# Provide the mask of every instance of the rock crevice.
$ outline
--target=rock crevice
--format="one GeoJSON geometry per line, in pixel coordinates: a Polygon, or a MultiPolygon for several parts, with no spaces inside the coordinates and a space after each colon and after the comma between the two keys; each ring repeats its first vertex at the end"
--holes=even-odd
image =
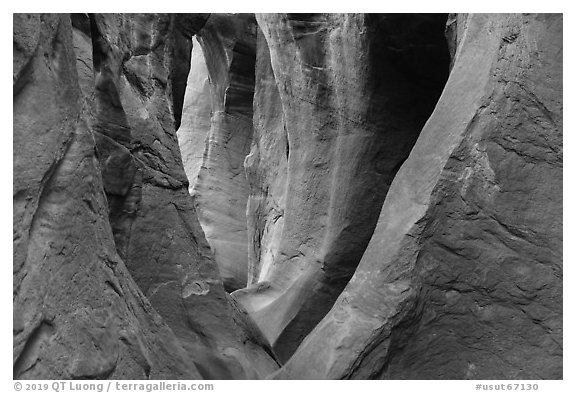
{"type": "Polygon", "coordinates": [[[13,378],[19,379],[562,379],[563,354],[562,179],[563,175],[562,14],[91,14],[13,14],[13,378]]]}

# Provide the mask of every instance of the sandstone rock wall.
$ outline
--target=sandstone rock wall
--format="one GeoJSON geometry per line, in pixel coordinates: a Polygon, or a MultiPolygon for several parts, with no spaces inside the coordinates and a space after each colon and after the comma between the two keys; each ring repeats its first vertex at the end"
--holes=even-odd
{"type": "Polygon", "coordinates": [[[13,87],[14,108],[13,181],[13,355],[14,379],[197,379],[201,378],[350,379],[562,379],[562,164],[562,14],[392,14],[73,14],[14,14],[13,87]]]}
{"type": "Polygon", "coordinates": [[[135,284],[115,249],[93,136],[86,124],[86,108],[78,83],[70,17],[65,15],[14,14],[14,191],[14,290],[13,294],[14,354],[14,378],[23,379],[116,378],[140,379],[155,378],[200,378],[191,358],[182,348],[176,337],[135,284]]]}
{"type": "Polygon", "coordinates": [[[327,312],[352,275],[372,234],[383,200],[396,171],[408,154],[437,99],[444,79],[434,71],[422,71],[423,51],[435,56],[435,62],[445,76],[448,70],[448,53],[443,40],[445,17],[390,17],[344,14],[263,14],[256,17],[263,34],[258,47],[254,126],[254,142],[246,163],[251,190],[248,206],[251,287],[233,293],[253,316],[282,360],[286,360],[313,327],[327,312]]]}
{"type": "Polygon", "coordinates": [[[198,178],[198,174],[202,166],[207,143],[207,138],[210,132],[212,111],[212,102],[210,86],[210,79],[203,50],[200,45],[195,35],[192,40],[194,44],[191,54],[191,71],[188,76],[185,95],[182,120],[181,124],[177,131],[177,135],[182,157],[183,164],[189,183],[189,193],[192,194],[198,178]]]}
{"type": "MultiPolygon", "coordinates": [[[[74,32],[62,30],[61,34],[70,36],[60,45],[69,57],[74,58],[73,45],[78,53],[77,64],[84,97],[76,94],[74,105],[70,104],[72,98],[62,104],[76,108],[85,100],[84,110],[91,132],[86,132],[90,138],[94,138],[100,171],[95,174],[106,192],[107,208],[98,210],[96,214],[107,213],[99,218],[110,223],[116,248],[138,286],[179,340],[177,354],[184,348],[190,368],[186,375],[190,377],[227,378],[258,378],[278,368],[272,354],[245,312],[227,296],[187,190],[188,183],[183,168],[175,131],[175,86],[185,82],[177,79],[182,66],[174,58],[184,37],[188,36],[188,57],[191,49],[190,33],[179,30],[181,16],[153,14],[149,15],[97,14],[74,16],[74,32]]],[[[51,91],[45,87],[43,99],[50,100],[51,91]]],[[[64,230],[53,236],[67,239],[68,233],[64,230]]],[[[48,150],[46,154],[47,160],[59,154],[48,150]]],[[[69,83],[78,85],[75,70],[69,83]]],[[[36,114],[30,111],[26,116],[33,119],[36,114]]],[[[98,242],[103,235],[96,235],[93,241],[98,242]]],[[[157,315],[158,324],[166,326],[157,315]]],[[[175,373],[186,365],[175,367],[175,373]]],[[[67,231],[76,231],[71,224],[67,231]]],[[[67,261],[56,258],[57,264],[67,261]]],[[[74,241],[82,244],[81,236],[74,241]]],[[[53,136],[52,144],[60,140],[53,136]]]]}
{"type": "Polygon", "coordinates": [[[562,73],[562,15],[461,15],[452,20],[451,30],[457,35],[453,66],[446,88],[405,164],[395,178],[382,209],[376,230],[357,270],[331,311],[306,339],[276,378],[503,379],[562,378],[562,199],[562,73]]]}
{"type": "Polygon", "coordinates": [[[187,100],[191,103],[203,103],[192,108],[192,112],[178,131],[185,160],[184,164],[188,177],[193,185],[191,193],[194,197],[200,221],[219,267],[221,276],[228,291],[244,288],[247,282],[248,256],[248,241],[246,223],[246,208],[248,189],[244,167],[244,160],[249,151],[252,137],[252,105],[254,90],[254,69],[256,53],[256,22],[252,14],[229,15],[225,14],[213,14],[196,36],[202,49],[195,64],[204,77],[197,79],[194,67],[187,86],[187,100]],[[198,160],[199,146],[204,146],[202,160],[198,160]]]}
{"type": "MultiPolygon", "coordinates": [[[[103,47],[103,52],[112,53],[105,60],[114,59],[120,63],[102,65],[103,70],[108,66],[116,72],[111,76],[112,82],[106,86],[105,95],[117,91],[120,100],[115,110],[125,112],[127,132],[132,132],[129,151],[137,169],[122,211],[130,215],[118,218],[119,226],[129,227],[124,233],[126,248],[124,257],[133,277],[159,312],[180,338],[184,347],[195,357],[197,365],[204,376],[214,378],[253,378],[259,375],[251,363],[259,364],[257,369],[268,372],[277,366],[262,347],[266,344],[256,341],[234,323],[234,309],[227,299],[217,267],[196,216],[195,210],[187,189],[187,181],[180,156],[171,104],[171,86],[181,85],[185,81],[174,79],[172,53],[176,52],[179,41],[173,38],[179,34],[177,20],[174,15],[95,15],[92,19],[93,30],[99,35],[92,40],[103,47]],[[118,42],[103,41],[110,36],[118,42]]],[[[106,109],[103,118],[113,118],[106,109]]],[[[112,161],[107,159],[102,164],[104,168],[112,161]]],[[[113,178],[119,170],[111,170],[113,178]]],[[[96,69],[96,81],[100,77],[96,69]]]]}

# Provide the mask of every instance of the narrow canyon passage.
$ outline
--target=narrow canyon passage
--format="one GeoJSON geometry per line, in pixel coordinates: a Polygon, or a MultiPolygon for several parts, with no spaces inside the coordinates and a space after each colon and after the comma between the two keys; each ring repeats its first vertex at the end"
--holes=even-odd
{"type": "Polygon", "coordinates": [[[321,14],[291,14],[284,18],[268,16],[258,20],[244,16],[212,16],[197,35],[202,51],[193,49],[182,123],[178,133],[183,159],[202,226],[213,251],[225,284],[237,300],[247,308],[282,360],[286,361],[302,340],[327,312],[352,275],[372,234],[387,191],[397,171],[408,155],[442,90],[449,71],[449,50],[444,34],[446,15],[336,16],[321,14]]]}
{"type": "Polygon", "coordinates": [[[194,39],[197,44],[193,48],[191,69],[187,83],[183,112],[183,121],[177,132],[185,169],[190,183],[190,192],[194,199],[200,222],[213,252],[225,287],[229,292],[246,287],[248,274],[248,237],[246,223],[246,207],[249,191],[244,168],[244,159],[249,152],[253,133],[252,118],[252,105],[255,81],[256,35],[256,22],[252,14],[236,15],[212,15],[194,39]]]}
{"type": "Polygon", "coordinates": [[[563,379],[562,179],[563,173],[563,16],[559,14],[14,14],[13,33],[13,379],[563,379]]]}
{"type": "Polygon", "coordinates": [[[483,379],[562,378],[562,196],[556,191],[562,188],[562,104],[558,94],[562,89],[561,15],[453,15],[447,25],[454,59],[450,76],[441,97],[411,153],[394,180],[386,198],[375,231],[355,273],[327,315],[304,340],[295,353],[274,377],[310,379],[483,379]]]}
{"type": "MultiPolygon", "coordinates": [[[[79,115],[93,138],[92,152],[97,164],[100,186],[105,196],[107,213],[103,230],[112,233],[116,254],[99,252],[97,248],[107,246],[95,244],[94,256],[106,258],[104,271],[121,269],[115,267],[120,259],[129,273],[129,284],[137,286],[148,303],[143,307],[156,310],[166,331],[158,331],[159,336],[181,348],[174,352],[174,360],[189,370],[188,377],[218,379],[261,379],[279,366],[258,330],[242,308],[227,296],[188,191],[188,182],[183,168],[175,131],[174,106],[185,97],[175,97],[184,82],[177,78],[188,75],[182,69],[189,68],[193,34],[206,23],[207,15],[176,15],[76,14],[56,24],[56,30],[70,34],[66,55],[79,78],[68,87],[84,104],[79,115]],[[175,53],[185,53],[185,59],[171,56],[175,53]]],[[[112,331],[107,337],[94,337],[101,362],[86,370],[62,369],[59,375],[88,377],[100,373],[119,378],[136,378],[163,375],[156,362],[146,358],[152,349],[137,334],[112,331]],[[126,350],[138,358],[138,365],[131,370],[117,364],[123,363],[126,350]],[[126,343],[119,346],[113,343],[118,340],[126,343]]],[[[66,325],[49,323],[50,329],[41,328],[40,341],[52,342],[65,333],[66,325]]],[[[95,280],[92,289],[98,292],[98,285],[110,286],[122,298],[128,294],[114,280],[102,282],[95,280]]],[[[42,375],[50,370],[40,368],[30,371],[30,365],[16,367],[15,376],[42,375]]],[[[114,307],[105,312],[110,329],[118,329],[117,319],[125,317],[114,307]]],[[[17,364],[38,363],[35,353],[24,347],[17,364]]],[[[75,274],[90,276],[89,268],[81,264],[75,274]]],[[[90,308],[99,297],[95,296],[80,308],[90,308]]],[[[130,319],[122,329],[137,330],[130,319]]],[[[31,334],[28,346],[35,345],[37,335],[31,334]]],[[[75,208],[78,196],[72,195],[69,203],[75,208]]],[[[66,312],[54,311],[61,318],[68,318],[66,312]]],[[[92,337],[94,328],[88,326],[86,334],[92,337]]],[[[66,260],[55,258],[56,266],[66,260]]],[[[97,356],[86,350],[84,356],[97,356]]],[[[28,89],[39,88],[30,83],[28,89]]]]}

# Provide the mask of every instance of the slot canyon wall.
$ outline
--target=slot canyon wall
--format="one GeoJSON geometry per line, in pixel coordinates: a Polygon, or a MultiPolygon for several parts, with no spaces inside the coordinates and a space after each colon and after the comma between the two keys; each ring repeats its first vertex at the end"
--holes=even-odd
{"type": "Polygon", "coordinates": [[[175,132],[176,117],[177,89],[171,88],[190,60],[175,57],[177,52],[190,56],[192,35],[207,17],[179,15],[109,15],[15,16],[15,78],[14,263],[15,319],[14,374],[16,378],[58,378],[96,377],[125,378],[262,378],[278,367],[260,332],[242,308],[226,294],[190,197],[175,132]],[[156,363],[162,364],[162,370],[152,370],[156,363]]]}
{"type": "Polygon", "coordinates": [[[203,229],[215,255],[224,284],[229,291],[246,287],[248,266],[246,208],[248,189],[243,162],[249,151],[253,132],[252,121],[252,105],[255,81],[256,33],[256,22],[252,14],[228,15],[215,15],[211,16],[197,35],[197,51],[193,52],[193,61],[199,72],[190,72],[185,103],[187,115],[178,131],[178,136],[183,153],[183,163],[191,183],[190,187],[203,229]]]}
{"type": "Polygon", "coordinates": [[[14,378],[22,379],[562,379],[562,14],[14,14],[13,271],[14,378]]]}

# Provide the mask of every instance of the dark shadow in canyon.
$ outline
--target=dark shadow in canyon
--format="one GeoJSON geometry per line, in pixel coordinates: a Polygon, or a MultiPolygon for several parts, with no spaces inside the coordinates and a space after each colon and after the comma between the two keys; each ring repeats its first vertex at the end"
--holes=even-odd
{"type": "MultiPolygon", "coordinates": [[[[302,341],[330,309],[354,273],[374,230],[387,192],[396,174],[408,156],[426,122],[434,109],[443,89],[449,74],[450,57],[445,34],[446,14],[368,14],[367,19],[369,48],[370,78],[374,83],[367,121],[379,135],[376,144],[380,145],[373,163],[378,174],[383,175],[384,181],[376,189],[368,190],[357,198],[358,215],[362,214],[365,218],[343,228],[325,260],[338,262],[325,268],[321,288],[313,299],[306,299],[304,306],[297,315],[283,331],[273,348],[283,363],[287,361],[302,341]],[[378,198],[371,214],[365,215],[360,206],[373,198],[378,198]],[[369,235],[358,240],[361,225],[365,231],[369,227],[369,235]]],[[[291,17],[296,19],[301,32],[303,22],[316,24],[313,17],[300,14],[291,17]]]]}
{"type": "MultiPolygon", "coordinates": [[[[360,218],[343,228],[324,259],[337,262],[325,269],[320,288],[313,297],[304,300],[303,309],[288,323],[273,348],[283,362],[287,361],[304,338],[329,310],[352,276],[375,228],[379,212],[389,187],[402,164],[406,160],[424,125],[434,108],[449,74],[450,58],[445,32],[447,14],[368,14],[365,19],[368,48],[367,56],[369,77],[373,84],[366,93],[370,95],[368,113],[365,121],[376,136],[375,155],[372,164],[380,181],[356,196],[357,207],[352,207],[352,215],[356,209],[360,218]],[[375,208],[368,214],[362,210],[362,205],[369,199],[375,208]]],[[[235,189],[247,192],[249,185],[241,165],[249,150],[245,148],[252,138],[253,127],[230,126],[252,118],[254,86],[260,82],[255,79],[255,43],[246,40],[256,40],[255,36],[244,36],[233,45],[231,65],[215,64],[227,60],[221,52],[228,44],[221,38],[232,36],[229,25],[223,26],[217,18],[216,23],[208,23],[198,34],[207,64],[212,94],[210,130],[203,130],[207,135],[203,162],[197,179],[189,179],[192,185],[198,180],[193,193],[203,186],[212,193],[209,201],[203,201],[204,195],[196,195],[196,207],[208,239],[221,223],[215,222],[221,215],[211,213],[215,208],[230,209],[230,206],[210,206],[212,200],[228,198],[245,210],[246,195],[225,195],[233,190],[212,185],[209,176],[221,176],[214,171],[240,166],[241,173],[233,173],[234,180],[243,183],[235,189]],[[224,124],[215,128],[229,140],[242,138],[244,148],[222,149],[229,156],[213,154],[215,144],[225,145],[226,141],[217,140],[223,136],[213,133],[217,122],[224,124]],[[228,165],[217,162],[227,159],[228,165]],[[224,120],[218,117],[223,110],[224,120]],[[234,153],[231,164],[230,151],[234,153]],[[210,219],[201,219],[208,214],[210,219]]],[[[289,14],[288,19],[303,55],[322,65],[321,50],[322,40],[315,33],[323,34],[325,14],[289,14]]],[[[243,287],[231,278],[219,262],[226,289],[230,292],[243,287]]],[[[231,263],[239,263],[235,258],[231,263]]]]}

